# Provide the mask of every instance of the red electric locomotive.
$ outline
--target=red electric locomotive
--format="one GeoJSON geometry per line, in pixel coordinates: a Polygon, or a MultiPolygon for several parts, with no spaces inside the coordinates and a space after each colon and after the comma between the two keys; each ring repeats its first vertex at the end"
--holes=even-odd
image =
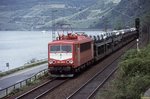
{"type": "Polygon", "coordinates": [[[72,34],[70,33],[65,36],[63,35],[58,37],[56,41],[55,39],[54,41],[49,43],[48,46],[48,65],[49,71],[52,77],[73,77],[75,73],[79,72],[81,70],[88,65],[93,62],[94,58],[93,44],[93,40],[89,37],[83,34],[72,34]]]}

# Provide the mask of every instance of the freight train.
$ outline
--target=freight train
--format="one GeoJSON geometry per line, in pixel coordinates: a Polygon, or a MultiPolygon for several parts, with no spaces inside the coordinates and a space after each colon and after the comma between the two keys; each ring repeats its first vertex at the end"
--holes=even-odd
{"type": "Polygon", "coordinates": [[[72,77],[76,74],[83,71],[92,64],[99,61],[100,60],[106,56],[112,53],[126,44],[134,40],[138,37],[138,35],[134,27],[130,29],[126,29],[117,31],[114,31],[107,33],[99,35],[91,36],[87,36],[86,34],[82,33],[77,33],[71,34],[73,33],[69,33],[66,35],[59,35],[56,40],[53,41],[48,43],[48,70],[51,76],[54,77],[72,77]]]}

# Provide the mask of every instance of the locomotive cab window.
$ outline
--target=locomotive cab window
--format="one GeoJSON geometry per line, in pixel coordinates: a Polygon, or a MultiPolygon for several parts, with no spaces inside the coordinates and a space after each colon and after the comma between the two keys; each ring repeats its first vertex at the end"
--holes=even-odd
{"type": "Polygon", "coordinates": [[[50,51],[55,53],[56,52],[68,52],[66,53],[71,52],[72,52],[71,45],[51,45],[50,47],[50,51]]]}
{"type": "Polygon", "coordinates": [[[56,52],[60,51],[60,45],[56,45],[58,46],[50,46],[50,51],[52,52],[56,52]]]}
{"type": "Polygon", "coordinates": [[[71,46],[69,45],[62,45],[61,48],[62,51],[65,52],[73,52],[71,50],[71,46]]]}

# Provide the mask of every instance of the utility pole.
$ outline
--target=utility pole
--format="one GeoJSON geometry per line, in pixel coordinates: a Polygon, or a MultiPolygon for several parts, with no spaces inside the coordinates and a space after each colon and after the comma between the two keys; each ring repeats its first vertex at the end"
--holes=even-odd
{"type": "Polygon", "coordinates": [[[107,33],[108,24],[108,20],[107,17],[104,21],[105,23],[105,27],[104,25],[105,30],[103,30],[107,33]]]}
{"type": "Polygon", "coordinates": [[[140,31],[140,19],[138,18],[135,19],[135,24],[137,35],[137,41],[136,39],[137,43],[137,51],[139,52],[140,51],[139,48],[139,43],[140,31]]]}
{"type": "Polygon", "coordinates": [[[141,19],[137,18],[135,20],[135,25],[137,34],[137,38],[139,38],[140,34],[140,20],[141,19]]]}
{"type": "Polygon", "coordinates": [[[52,10],[52,41],[55,40],[56,36],[55,38],[55,12],[57,12],[57,10],[52,10]]]}

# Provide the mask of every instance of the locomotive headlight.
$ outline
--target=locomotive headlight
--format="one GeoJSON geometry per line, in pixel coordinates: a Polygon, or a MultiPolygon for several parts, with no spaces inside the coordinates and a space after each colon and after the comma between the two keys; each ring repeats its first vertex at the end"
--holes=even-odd
{"type": "Polygon", "coordinates": [[[74,62],[72,60],[68,60],[70,61],[68,62],[72,64],[74,62]]]}
{"type": "Polygon", "coordinates": [[[57,62],[53,60],[51,60],[50,59],[49,64],[53,64],[57,62]]]}
{"type": "Polygon", "coordinates": [[[51,60],[50,59],[49,64],[52,64],[54,62],[51,60]]]}

